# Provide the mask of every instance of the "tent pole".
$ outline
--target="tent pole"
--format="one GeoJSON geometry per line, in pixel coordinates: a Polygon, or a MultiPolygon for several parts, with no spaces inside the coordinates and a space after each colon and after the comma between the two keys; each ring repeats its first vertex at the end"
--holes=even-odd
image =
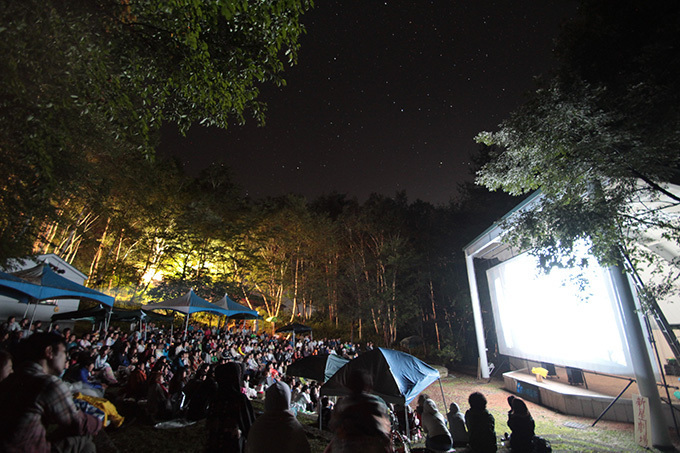
{"type": "Polygon", "coordinates": [[[404,414],[406,429],[405,435],[409,442],[411,441],[410,435],[410,431],[408,415],[408,405],[405,401],[404,408],[404,414]]]}
{"type": "MultiPolygon", "coordinates": [[[[443,409],[445,414],[447,413],[447,407],[446,400],[444,395],[443,386],[441,382],[441,378],[438,379],[442,396],[443,403],[444,405],[443,409]]],[[[447,425],[448,423],[448,418],[447,420],[447,425]]]]}
{"type": "Polygon", "coordinates": [[[183,339],[186,340],[187,336],[188,327],[190,315],[190,313],[187,313],[186,317],[187,317],[184,331],[184,335],[183,339]]]}
{"type": "Polygon", "coordinates": [[[110,322],[112,314],[113,307],[110,307],[108,313],[108,314],[105,325],[105,331],[108,331],[109,325],[110,327],[110,322]]]}
{"type": "Polygon", "coordinates": [[[32,315],[29,325],[29,331],[31,330],[33,323],[34,319],[38,304],[38,301],[36,301],[32,315]]]}

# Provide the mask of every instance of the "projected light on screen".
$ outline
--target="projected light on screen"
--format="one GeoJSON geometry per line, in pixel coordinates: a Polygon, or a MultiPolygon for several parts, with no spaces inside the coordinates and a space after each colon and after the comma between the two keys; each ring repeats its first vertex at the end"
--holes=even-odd
{"type": "Polygon", "coordinates": [[[500,352],[505,355],[606,373],[633,376],[632,367],[610,279],[606,270],[593,264],[580,275],[586,285],[581,289],[575,278],[579,272],[572,269],[553,269],[548,275],[539,273],[536,258],[528,254],[521,254],[488,270],[487,274],[500,352]]]}

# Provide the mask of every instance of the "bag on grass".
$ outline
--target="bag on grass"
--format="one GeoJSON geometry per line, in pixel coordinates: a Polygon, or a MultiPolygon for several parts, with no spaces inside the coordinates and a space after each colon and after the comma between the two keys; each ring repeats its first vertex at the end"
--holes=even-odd
{"type": "Polygon", "coordinates": [[[552,449],[551,444],[548,440],[543,438],[539,436],[534,436],[532,439],[532,453],[552,453],[552,449]]]}

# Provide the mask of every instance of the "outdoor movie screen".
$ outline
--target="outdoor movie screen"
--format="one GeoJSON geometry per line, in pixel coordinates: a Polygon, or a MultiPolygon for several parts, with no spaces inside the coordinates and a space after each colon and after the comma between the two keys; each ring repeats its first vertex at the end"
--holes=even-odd
{"type": "Polygon", "coordinates": [[[537,267],[537,258],[525,252],[488,270],[487,275],[500,354],[541,362],[599,372],[633,377],[633,370],[616,298],[608,271],[596,264],[596,259],[590,259],[591,266],[583,270],[555,268],[549,274],[541,273],[537,267]]]}

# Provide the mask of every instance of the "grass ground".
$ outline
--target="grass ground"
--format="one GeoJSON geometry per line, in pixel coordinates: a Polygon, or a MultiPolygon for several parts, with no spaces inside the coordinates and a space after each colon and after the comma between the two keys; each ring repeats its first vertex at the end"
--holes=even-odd
{"type": "MultiPolygon", "coordinates": [[[[536,433],[550,441],[555,452],[638,452],[649,451],[635,444],[633,436],[633,428],[632,424],[601,421],[594,427],[590,426],[594,420],[559,414],[546,408],[527,402],[530,411],[536,422],[536,433]],[[566,426],[569,421],[580,428],[574,428],[566,426]]],[[[120,428],[109,430],[97,439],[99,453],[132,452],[202,452],[205,436],[205,425],[201,422],[194,425],[175,429],[157,429],[132,416],[120,428]]],[[[502,379],[495,379],[488,383],[465,375],[450,375],[442,380],[442,386],[447,409],[450,402],[457,402],[464,412],[467,408],[467,397],[471,392],[480,391],[487,396],[489,409],[496,419],[496,431],[499,436],[509,431],[506,424],[507,418],[507,397],[509,393],[502,388],[502,379]]],[[[330,433],[318,430],[314,425],[314,419],[310,417],[300,416],[300,421],[305,427],[312,449],[312,453],[322,453],[331,438],[330,433]]],[[[444,412],[444,404],[439,384],[435,383],[425,391],[436,401],[440,411],[444,412]]],[[[671,433],[676,447],[680,449],[680,441],[675,433],[671,433]]],[[[263,411],[262,402],[254,402],[255,410],[263,411]]],[[[414,444],[414,447],[422,447],[422,444],[414,444]]]]}

